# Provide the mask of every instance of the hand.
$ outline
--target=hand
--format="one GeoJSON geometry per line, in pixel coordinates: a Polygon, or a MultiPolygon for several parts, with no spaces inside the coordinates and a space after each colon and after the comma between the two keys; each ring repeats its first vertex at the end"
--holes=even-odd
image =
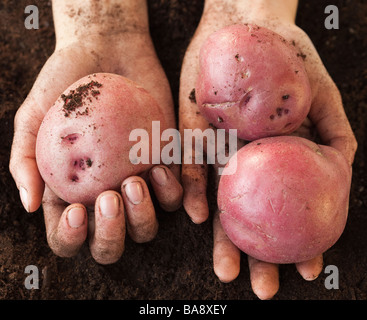
{"type": "MultiPolygon", "coordinates": [[[[327,72],[311,41],[305,33],[294,24],[297,2],[293,0],[271,1],[231,1],[206,0],[202,18],[193,38],[187,50],[182,67],[180,87],[179,111],[180,130],[198,128],[203,131],[209,127],[208,123],[199,113],[196,103],[189,99],[190,94],[195,85],[198,72],[198,58],[200,48],[209,35],[225,26],[238,23],[254,23],[268,28],[278,33],[290,41],[294,41],[295,45],[304,56],[304,61],[311,85],[312,95],[312,105],[308,117],[317,130],[324,144],[330,145],[343,153],[351,166],[352,165],[357,145],[356,141],[344,111],[339,91],[327,72]]],[[[200,223],[208,219],[209,211],[206,194],[208,169],[206,165],[182,163],[182,181],[184,189],[183,205],[188,214],[195,223],[200,223]]],[[[221,227],[218,211],[213,218],[214,240],[213,259],[215,272],[221,281],[228,282],[236,278],[240,270],[240,252],[231,242],[221,227]]],[[[279,273],[277,265],[264,262],[248,257],[252,290],[261,299],[269,299],[279,290],[279,273]]],[[[296,264],[297,269],[305,280],[314,280],[322,270],[322,254],[309,261],[296,264]]]]}
{"type": "MultiPolygon", "coordinates": [[[[17,112],[15,120],[15,129],[10,162],[10,170],[20,191],[21,199],[26,210],[30,212],[37,210],[42,200],[48,242],[52,250],[59,256],[68,257],[75,255],[84,242],[89,231],[90,250],[96,261],[103,264],[115,262],[123,253],[126,226],[131,237],[138,242],[144,242],[153,239],[158,229],[158,224],[146,181],[140,177],[130,177],[122,182],[121,194],[114,191],[107,191],[101,194],[87,216],[87,208],[79,204],[68,205],[60,199],[45,185],[38,171],[35,156],[35,148],[37,133],[43,118],[50,107],[59,96],[70,84],[87,75],[97,72],[109,72],[122,75],[138,83],[153,95],[162,109],[166,121],[174,128],[175,124],[173,104],[169,84],[157,57],[148,31],[146,1],[128,1],[120,5],[118,1],[111,1],[97,12],[93,12],[93,1],[64,1],[54,0],[53,4],[57,43],[55,51],[45,64],[27,98],[17,112]],[[109,6],[113,6],[115,14],[110,19],[108,13],[112,10],[109,6]],[[117,31],[115,26],[121,26],[121,20],[127,24],[117,31]]],[[[164,210],[175,211],[181,204],[182,188],[179,182],[179,170],[177,166],[167,167],[158,165],[149,171],[149,179],[158,201],[164,210]]]]}

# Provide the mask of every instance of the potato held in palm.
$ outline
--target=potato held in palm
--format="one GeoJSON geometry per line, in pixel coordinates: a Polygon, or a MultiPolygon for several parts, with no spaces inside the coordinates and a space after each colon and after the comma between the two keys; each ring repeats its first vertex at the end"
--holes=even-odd
{"type": "Polygon", "coordinates": [[[295,263],[311,259],[323,253],[335,243],[343,232],[347,219],[351,177],[351,169],[343,155],[334,148],[316,144],[304,138],[285,136],[266,138],[251,142],[239,150],[230,160],[221,177],[218,190],[218,204],[222,226],[232,242],[247,254],[260,260],[273,263],[295,263]],[[234,174],[225,175],[227,167],[234,165],[236,160],[237,168],[234,174]]]}
{"type": "Polygon", "coordinates": [[[37,137],[36,154],[37,164],[42,177],[50,189],[66,202],[73,203],[78,202],[88,206],[93,205],[95,200],[100,193],[107,190],[119,190],[124,179],[130,176],[142,174],[153,166],[151,159],[146,163],[134,163],[134,159],[130,159],[129,155],[130,149],[138,142],[130,140],[130,134],[133,129],[143,129],[150,135],[148,140],[140,142],[146,144],[146,149],[160,155],[161,145],[152,145],[152,121],[160,121],[160,130],[166,129],[163,114],[158,104],[147,91],[128,79],[115,74],[97,73],[83,78],[71,85],[57,100],[47,113],[42,123],[37,137]]]}

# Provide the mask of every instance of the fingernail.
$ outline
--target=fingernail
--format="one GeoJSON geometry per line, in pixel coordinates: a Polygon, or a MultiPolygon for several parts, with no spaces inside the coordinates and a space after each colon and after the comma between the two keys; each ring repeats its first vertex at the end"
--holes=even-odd
{"type": "Polygon", "coordinates": [[[29,207],[28,198],[28,194],[27,190],[23,187],[20,187],[20,198],[22,203],[24,207],[27,212],[30,212],[29,207]]]}
{"type": "Polygon", "coordinates": [[[162,186],[166,185],[167,181],[168,181],[168,177],[165,169],[160,167],[155,167],[152,171],[152,176],[153,178],[158,184],[162,186]]]}
{"type": "Polygon", "coordinates": [[[119,213],[119,200],[117,196],[112,194],[106,194],[101,197],[99,206],[101,212],[104,217],[109,218],[115,218],[119,213]]]}
{"type": "Polygon", "coordinates": [[[85,218],[85,212],[83,208],[79,207],[72,207],[67,213],[67,219],[68,223],[71,228],[78,228],[82,225],[83,225],[85,218]]]}
{"type": "Polygon", "coordinates": [[[141,203],[143,200],[143,191],[142,186],[140,182],[132,182],[125,185],[125,189],[126,195],[130,202],[136,205],[141,203]]]}

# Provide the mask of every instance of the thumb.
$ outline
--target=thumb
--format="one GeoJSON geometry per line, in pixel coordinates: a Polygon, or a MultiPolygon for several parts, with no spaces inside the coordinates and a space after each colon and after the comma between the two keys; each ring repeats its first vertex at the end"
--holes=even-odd
{"type": "Polygon", "coordinates": [[[338,150],[343,154],[350,165],[353,163],[357,147],[357,142],[343,107],[342,99],[339,91],[334,83],[331,80],[324,84],[318,92],[312,104],[309,116],[312,122],[316,125],[318,133],[324,143],[338,150]]]}
{"type": "Polygon", "coordinates": [[[37,210],[41,204],[44,188],[44,183],[38,170],[35,153],[37,132],[42,120],[35,115],[30,115],[27,108],[23,105],[17,112],[14,123],[14,137],[11,152],[9,167],[11,173],[20,193],[20,197],[24,207],[29,212],[33,212],[37,210]]]}

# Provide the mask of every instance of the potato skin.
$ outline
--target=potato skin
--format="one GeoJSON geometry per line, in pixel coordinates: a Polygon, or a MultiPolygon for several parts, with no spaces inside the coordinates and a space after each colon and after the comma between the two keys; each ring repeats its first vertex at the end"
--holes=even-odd
{"type": "Polygon", "coordinates": [[[160,121],[160,128],[162,132],[166,127],[163,114],[157,103],[147,91],[128,79],[115,74],[98,73],[84,77],[73,84],[61,95],[47,113],[40,127],[37,138],[36,151],[37,164],[41,175],[45,182],[60,198],[69,203],[81,203],[87,206],[93,205],[98,195],[105,190],[120,190],[122,181],[129,176],[138,175],[152,167],[151,161],[147,164],[132,164],[129,158],[129,150],[137,141],[129,141],[130,132],[136,128],[143,128],[149,133],[150,155],[152,151],[152,120],[160,121]]]}
{"type": "Polygon", "coordinates": [[[293,136],[263,138],[250,143],[239,150],[230,160],[227,166],[237,159],[237,169],[234,175],[225,175],[225,168],[218,187],[218,206],[221,212],[220,219],[223,227],[228,236],[235,245],[249,255],[263,261],[274,263],[295,263],[308,260],[323,253],[335,243],[342,234],[347,220],[351,177],[351,169],[343,155],[333,148],[316,144],[306,139],[293,136]]]}
{"type": "Polygon", "coordinates": [[[242,139],[250,141],[265,137],[288,134],[294,131],[300,126],[310,110],[311,100],[311,91],[308,76],[304,67],[304,56],[296,50],[294,45],[269,29],[249,24],[228,26],[210,35],[202,47],[200,53],[199,71],[195,91],[197,104],[202,115],[217,128],[227,129],[237,129],[237,136],[242,139]]]}

